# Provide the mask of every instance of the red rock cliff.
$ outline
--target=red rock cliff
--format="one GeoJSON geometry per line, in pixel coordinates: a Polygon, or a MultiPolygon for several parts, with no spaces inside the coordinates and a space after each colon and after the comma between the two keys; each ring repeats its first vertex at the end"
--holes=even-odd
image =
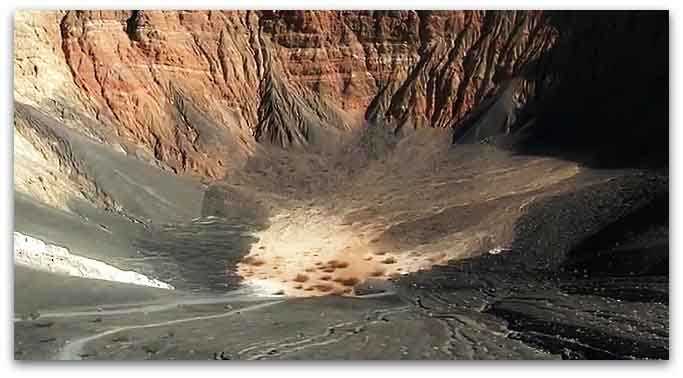
{"type": "Polygon", "coordinates": [[[417,127],[456,127],[464,116],[553,44],[556,32],[538,11],[89,11],[62,12],[18,12],[16,18],[15,99],[47,109],[70,125],[105,140],[120,140],[126,150],[159,162],[175,172],[220,177],[258,148],[259,142],[301,148],[323,141],[329,133],[357,127],[367,120],[417,127]],[[105,127],[94,127],[79,115],[86,115],[105,127]]]}

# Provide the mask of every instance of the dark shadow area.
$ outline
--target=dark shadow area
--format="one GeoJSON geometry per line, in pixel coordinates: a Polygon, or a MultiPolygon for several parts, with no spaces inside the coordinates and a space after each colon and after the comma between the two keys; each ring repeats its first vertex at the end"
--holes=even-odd
{"type": "Polygon", "coordinates": [[[448,314],[452,317],[467,316],[473,319],[487,315],[503,321],[511,332],[506,337],[568,359],[597,359],[668,358],[668,207],[668,194],[666,182],[653,179],[654,175],[634,174],[604,181],[599,177],[581,177],[589,184],[580,189],[549,197],[530,207],[528,213],[520,218],[515,226],[516,237],[509,251],[492,255],[483,250],[480,256],[409,274],[398,281],[399,290],[418,300],[418,305],[431,313],[448,314]],[[474,310],[463,315],[460,308],[480,308],[479,313],[474,310]]]}
{"type": "MultiPolygon", "coordinates": [[[[571,190],[561,195],[552,197],[532,205],[529,210],[519,218],[515,226],[515,238],[511,246],[512,250],[521,252],[524,258],[518,262],[525,265],[528,269],[543,271],[556,271],[565,264],[570,254],[575,253],[582,243],[604,232],[608,232],[623,242],[629,237],[628,219],[649,216],[638,220],[643,225],[650,223],[654,225],[661,221],[661,216],[668,216],[666,209],[656,205],[663,198],[668,198],[668,177],[656,173],[642,172],[609,178],[609,171],[594,171],[581,178],[587,182],[578,190],[571,190]],[[656,206],[654,213],[647,210],[649,206],[656,206]]],[[[594,249],[586,255],[591,259],[596,258],[594,249]]]]}
{"type": "Polygon", "coordinates": [[[513,301],[493,304],[486,312],[506,320],[509,328],[514,331],[509,337],[562,356],[562,358],[571,360],[580,359],[615,360],[639,358],[656,359],[667,359],[669,355],[667,343],[653,343],[648,340],[612,334],[609,328],[583,326],[566,322],[558,321],[552,318],[545,318],[523,306],[516,308],[513,301]]]}
{"type": "MultiPolygon", "coordinates": [[[[246,341],[263,350],[263,357],[349,358],[351,352],[379,345],[377,356],[407,358],[421,344],[438,358],[542,358],[589,359],[669,358],[668,269],[668,12],[564,11],[545,15],[559,33],[554,47],[525,68],[524,74],[496,87],[456,129],[439,135],[396,125],[406,119],[381,121],[378,110],[399,114],[402,103],[377,104],[386,96],[377,95],[365,116],[370,120],[361,128],[346,132],[344,120],[322,100],[304,99],[269,67],[258,67],[261,83],[255,145],[243,154],[236,134],[214,120],[188,95],[176,88],[170,107],[179,154],[166,155],[160,142],[150,148],[150,157],[172,162],[168,170],[185,171],[201,158],[221,156],[216,165],[231,168],[221,181],[173,175],[147,163],[120,144],[114,150],[115,137],[99,138],[65,127],[64,120],[17,102],[17,130],[46,143],[43,151],[53,153],[70,189],[79,190],[84,199],[67,203],[69,212],[50,208],[18,195],[15,201],[15,229],[69,247],[73,252],[135,271],[175,286],[179,293],[225,294],[243,283],[236,267],[258,240],[253,233],[272,227],[255,250],[283,252],[267,255],[308,272],[353,268],[349,262],[323,259],[332,253],[355,253],[363,267],[371,260],[395,265],[403,251],[429,257],[432,248],[448,252],[424,265],[402,266],[390,275],[383,268],[369,274],[387,279],[366,291],[391,296],[365,299],[333,297],[288,300],[275,309],[251,313],[216,302],[217,308],[176,306],[151,321],[147,313],[120,319],[114,325],[137,337],[116,340],[142,347],[143,357],[190,356],[175,340],[192,348],[254,349],[246,341]],[[490,146],[451,147],[450,140],[513,147],[518,155],[490,146]],[[565,161],[549,164],[550,159],[526,159],[520,155],[550,156],[581,162],[591,170],[565,161]],[[533,88],[523,107],[517,96],[526,84],[533,88]],[[184,326],[175,321],[186,316],[198,322],[184,326]],[[159,331],[153,322],[164,322],[172,327],[159,331]],[[233,312],[239,316],[203,318],[233,312]],[[310,345],[309,354],[295,354],[310,345]]],[[[111,289],[110,302],[131,298],[151,301],[169,294],[99,283],[103,290],[81,279],[50,286],[55,276],[20,271],[15,283],[39,293],[20,305],[31,310],[52,295],[79,296],[77,305],[102,305],[97,293],[111,289]]],[[[114,335],[106,328],[77,320],[54,329],[89,333],[102,331],[101,345],[85,339],[102,356],[137,356],[140,351],[110,348],[114,335]]],[[[257,278],[315,284],[310,277],[262,260],[261,266],[286,272],[286,277],[265,273],[257,278]]],[[[123,26],[132,40],[139,36],[139,15],[135,11],[123,26]]],[[[396,96],[403,99],[423,69],[420,62],[396,96]]],[[[312,276],[351,287],[364,278],[312,276]]],[[[467,80],[480,80],[478,71],[466,69],[467,80]]],[[[453,107],[460,108],[465,95],[460,90],[453,107]]],[[[475,63],[477,55],[469,54],[463,64],[475,63]]],[[[36,326],[20,323],[18,330],[32,337],[24,328],[36,326]]],[[[105,123],[87,129],[106,130],[105,123]]],[[[318,283],[303,290],[328,287],[318,283]]]]}
{"type": "Polygon", "coordinates": [[[180,290],[196,292],[223,292],[236,289],[243,279],[237,274],[237,265],[243,257],[249,253],[251,244],[258,240],[250,234],[268,227],[268,212],[259,205],[256,200],[227,186],[212,186],[207,189],[202,202],[202,217],[194,219],[190,222],[164,225],[153,225],[145,236],[134,240],[133,244],[146,259],[157,259],[155,271],[160,280],[171,284],[180,290]]]}
{"type": "Polygon", "coordinates": [[[567,260],[563,265],[561,269],[568,272],[579,272],[584,275],[598,276],[604,274],[632,276],[649,275],[668,275],[668,212],[669,202],[668,193],[661,193],[650,203],[605,227],[597,233],[583,241],[568,254],[567,260]]]}
{"type": "Polygon", "coordinates": [[[517,126],[525,125],[530,119],[535,119],[535,124],[520,147],[520,152],[556,156],[574,159],[593,167],[668,167],[669,94],[668,11],[562,11],[548,13],[549,22],[557,28],[559,35],[554,47],[526,69],[528,78],[535,82],[535,97],[523,108],[524,117],[518,121],[517,126]]]}
{"type": "MultiPolygon", "coordinates": [[[[249,247],[255,240],[251,233],[266,226],[269,213],[246,191],[217,185],[206,188],[193,178],[176,176],[114,149],[66,127],[63,121],[46,114],[32,106],[16,103],[15,120],[19,131],[28,138],[48,141],[43,148],[62,169],[67,183],[83,195],[83,199],[66,201],[70,211],[52,209],[29,198],[16,197],[16,230],[67,248],[73,253],[103,261],[125,270],[132,270],[168,283],[182,291],[226,291],[236,288],[240,280],[235,271],[237,262],[249,251],[249,247]]],[[[200,139],[218,140],[220,134],[211,134],[212,126],[188,101],[178,99],[179,117],[196,129],[200,139]]]]}
{"type": "Polygon", "coordinates": [[[156,227],[139,239],[132,242],[144,259],[153,264],[156,275],[159,279],[172,285],[178,290],[196,292],[225,292],[237,288],[242,279],[236,272],[236,265],[249,251],[249,246],[258,239],[249,235],[251,229],[244,224],[229,222],[225,219],[218,218],[208,221],[202,221],[185,224],[170,225],[165,227],[156,227]]]}

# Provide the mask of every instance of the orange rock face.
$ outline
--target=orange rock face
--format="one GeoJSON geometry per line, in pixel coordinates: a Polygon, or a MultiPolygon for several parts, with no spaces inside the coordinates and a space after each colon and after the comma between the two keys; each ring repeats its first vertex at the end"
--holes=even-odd
{"type": "Polygon", "coordinates": [[[261,142],[303,148],[327,138],[328,132],[340,132],[361,125],[365,120],[417,127],[457,127],[458,121],[508,79],[516,76],[554,42],[555,34],[540,12],[518,11],[158,11],[71,11],[67,12],[18,12],[27,32],[17,36],[16,46],[41,46],[55,63],[42,67],[65,77],[60,96],[27,87],[33,82],[29,49],[17,49],[17,100],[58,103],[50,108],[75,110],[98,120],[109,133],[140,149],[175,172],[218,178],[242,164],[261,142]]]}

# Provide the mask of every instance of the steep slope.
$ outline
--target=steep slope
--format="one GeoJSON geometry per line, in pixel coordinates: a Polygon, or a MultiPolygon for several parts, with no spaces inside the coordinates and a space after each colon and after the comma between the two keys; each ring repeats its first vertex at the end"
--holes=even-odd
{"type": "Polygon", "coordinates": [[[118,143],[127,152],[178,173],[190,173],[214,179],[240,168],[254,151],[256,140],[284,147],[325,148],[340,132],[363,125],[365,120],[387,122],[399,128],[405,125],[443,127],[455,126],[466,113],[551,45],[556,34],[540,12],[472,11],[204,11],[182,12],[146,11],[73,11],[65,12],[18,12],[16,20],[15,98],[20,102],[36,105],[84,133],[97,135],[111,144],[118,143]],[[96,120],[96,125],[84,125],[83,116],[96,120]]]}
{"type": "Polygon", "coordinates": [[[532,11],[169,11],[71,11],[67,12],[19,12],[16,18],[14,182],[15,263],[24,264],[15,270],[15,358],[106,359],[425,358],[429,359],[530,358],[668,358],[668,174],[666,169],[632,169],[667,151],[666,13],[552,13],[532,11]],[[126,282],[120,271],[135,272],[133,282],[163,282],[175,288],[171,294],[92,280],[97,277],[126,282]],[[630,169],[593,169],[606,159],[625,165],[630,169]],[[70,279],[49,272],[70,273],[71,268],[80,270],[70,279]]]}
{"type": "Polygon", "coordinates": [[[667,11],[624,11],[618,12],[594,11],[590,12],[556,12],[549,15],[548,20],[559,32],[556,45],[543,56],[535,70],[530,70],[538,95],[527,107],[527,119],[536,119],[537,126],[528,145],[532,151],[558,155],[573,151],[593,156],[587,163],[593,166],[610,167],[668,167],[669,145],[669,41],[668,30],[669,16],[667,11]]]}

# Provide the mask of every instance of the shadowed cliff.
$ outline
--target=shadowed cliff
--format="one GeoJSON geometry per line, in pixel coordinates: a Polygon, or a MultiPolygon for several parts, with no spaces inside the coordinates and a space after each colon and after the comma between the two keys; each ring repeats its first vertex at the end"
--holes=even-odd
{"type": "Polygon", "coordinates": [[[537,97],[526,106],[527,117],[536,117],[536,124],[524,145],[524,150],[555,155],[579,155],[587,164],[604,167],[642,166],[659,167],[668,166],[669,96],[668,11],[647,11],[595,12],[552,12],[546,17],[559,33],[556,45],[542,56],[536,64],[529,67],[529,73],[535,80],[537,97]]]}

